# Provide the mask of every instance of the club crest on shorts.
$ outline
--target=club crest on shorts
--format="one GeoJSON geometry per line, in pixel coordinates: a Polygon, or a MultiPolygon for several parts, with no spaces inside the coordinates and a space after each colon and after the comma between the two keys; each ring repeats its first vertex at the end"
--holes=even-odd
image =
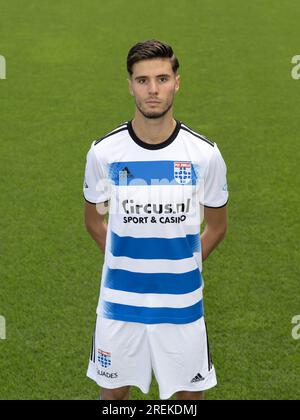
{"type": "Polygon", "coordinates": [[[176,182],[182,185],[187,184],[191,181],[192,177],[192,167],[191,162],[174,162],[174,178],[176,182]]]}
{"type": "Polygon", "coordinates": [[[98,349],[98,361],[103,368],[106,368],[111,366],[111,353],[103,351],[104,350],[98,349]]]}

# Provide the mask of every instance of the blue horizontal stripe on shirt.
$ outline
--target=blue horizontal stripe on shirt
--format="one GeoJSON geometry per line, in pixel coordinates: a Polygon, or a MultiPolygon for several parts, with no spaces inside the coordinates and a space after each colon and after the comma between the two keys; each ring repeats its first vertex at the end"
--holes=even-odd
{"type": "Polygon", "coordinates": [[[202,283],[202,277],[198,268],[188,272],[178,274],[170,273],[145,273],[133,272],[120,269],[112,269],[108,268],[104,282],[104,286],[111,289],[124,291],[128,292],[139,293],[176,294],[184,294],[193,292],[201,287],[202,283]]]}
{"type": "Polygon", "coordinates": [[[198,165],[193,164],[189,161],[183,161],[181,162],[191,164],[190,169],[186,173],[176,170],[177,176],[188,182],[185,184],[178,183],[175,178],[174,163],[178,161],[170,161],[165,160],[161,161],[133,161],[113,162],[109,164],[108,174],[110,178],[116,186],[133,185],[164,185],[162,184],[171,185],[196,185],[199,171],[198,165]]]}
{"type": "Polygon", "coordinates": [[[202,317],[204,312],[203,307],[203,302],[202,300],[194,305],[183,308],[155,308],[141,307],[125,305],[104,301],[102,302],[103,306],[103,310],[102,314],[104,318],[130,322],[136,322],[150,324],[164,323],[183,324],[193,322],[202,317]]]}
{"type": "Polygon", "coordinates": [[[166,238],[159,238],[155,237],[145,238],[137,238],[129,236],[120,236],[112,231],[111,234],[111,252],[114,257],[126,257],[138,259],[168,259],[173,260],[189,258],[193,257],[193,252],[200,252],[201,247],[200,234],[196,234],[186,235],[186,237],[166,238]]]}

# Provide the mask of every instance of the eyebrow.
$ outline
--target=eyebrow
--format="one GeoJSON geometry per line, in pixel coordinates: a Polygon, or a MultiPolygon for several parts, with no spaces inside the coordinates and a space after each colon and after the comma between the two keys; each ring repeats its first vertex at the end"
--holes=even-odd
{"type": "MultiPolygon", "coordinates": [[[[172,77],[168,74],[161,74],[156,76],[157,78],[162,77],[169,77],[167,78],[172,77]]],[[[144,78],[146,79],[149,77],[147,76],[139,76],[135,77],[135,80],[144,79],[144,78]]]]}

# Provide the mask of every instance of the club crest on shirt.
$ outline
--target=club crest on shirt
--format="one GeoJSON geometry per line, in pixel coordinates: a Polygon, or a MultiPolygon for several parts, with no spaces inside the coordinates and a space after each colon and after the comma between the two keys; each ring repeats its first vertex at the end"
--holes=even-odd
{"type": "Polygon", "coordinates": [[[107,368],[107,367],[111,366],[111,353],[103,351],[104,350],[98,349],[98,361],[103,368],[107,368]]]}
{"type": "Polygon", "coordinates": [[[190,182],[192,178],[192,167],[191,162],[174,162],[174,179],[175,179],[177,183],[181,184],[181,185],[190,183],[190,182]]]}

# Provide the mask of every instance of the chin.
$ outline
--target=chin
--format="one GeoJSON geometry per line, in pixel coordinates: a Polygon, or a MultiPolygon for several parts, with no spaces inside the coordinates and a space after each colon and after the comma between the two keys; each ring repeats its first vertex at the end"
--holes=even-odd
{"type": "Polygon", "coordinates": [[[159,113],[161,114],[145,114],[145,117],[151,119],[155,119],[160,118],[165,114],[159,113]]]}

